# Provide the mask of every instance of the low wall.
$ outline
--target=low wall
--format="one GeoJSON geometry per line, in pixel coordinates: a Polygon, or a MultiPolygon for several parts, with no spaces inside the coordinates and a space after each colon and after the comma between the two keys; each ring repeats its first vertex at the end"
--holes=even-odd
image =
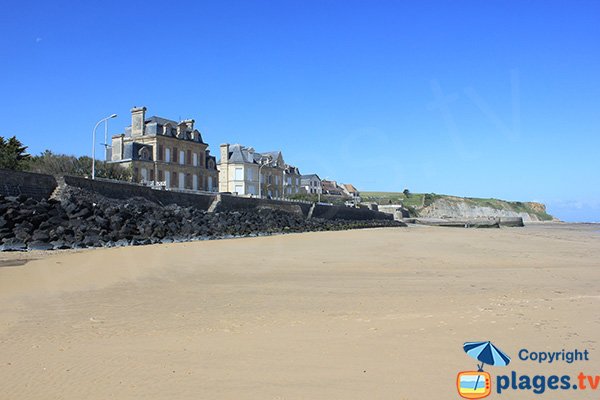
{"type": "MultiPolygon", "coordinates": [[[[110,198],[123,199],[134,197],[142,197],[162,205],[175,204],[182,206],[190,206],[204,210],[208,210],[213,201],[217,198],[218,194],[195,194],[172,191],[155,190],[148,187],[133,184],[95,180],[72,176],[65,176],[65,184],[95,192],[110,198]]],[[[303,215],[308,216],[312,204],[307,203],[244,197],[225,194],[220,194],[220,202],[215,211],[232,211],[244,209],[270,208],[303,215]]],[[[362,208],[356,208],[341,206],[332,206],[317,204],[312,216],[316,218],[350,220],[391,220],[394,216],[380,212],[362,208]]]]}
{"type": "MultiPolygon", "coordinates": [[[[95,180],[74,176],[64,176],[65,185],[83,189],[109,198],[120,199],[128,199],[134,197],[141,197],[161,205],[175,204],[186,207],[193,207],[206,211],[219,196],[220,202],[215,211],[233,211],[243,209],[269,208],[293,213],[307,217],[313,204],[308,203],[244,197],[224,194],[199,194],[162,190],[154,190],[149,187],[123,182],[95,180]]],[[[57,185],[56,179],[52,175],[6,170],[0,170],[0,194],[11,196],[22,194],[38,199],[49,198],[57,185]]],[[[363,208],[357,208],[316,204],[311,217],[327,219],[358,220],[384,220],[393,219],[392,215],[363,208]]]]}
{"type": "Polygon", "coordinates": [[[221,201],[216,211],[232,211],[240,209],[270,208],[303,215],[303,216],[307,216],[311,206],[309,203],[293,202],[264,199],[243,197],[232,195],[223,194],[221,197],[221,201]]]}
{"type": "Polygon", "coordinates": [[[73,176],[64,176],[65,183],[70,186],[76,187],[100,194],[106,197],[118,199],[126,199],[134,197],[141,197],[161,205],[176,204],[186,207],[193,207],[207,211],[217,194],[195,194],[153,189],[143,186],[127,183],[113,182],[98,180],[94,180],[73,176]]]}
{"type": "Polygon", "coordinates": [[[51,175],[0,169],[0,194],[6,196],[17,196],[22,194],[39,200],[43,198],[49,198],[57,185],[56,179],[51,175]]]}
{"type": "Polygon", "coordinates": [[[387,214],[377,211],[370,210],[365,208],[359,208],[340,206],[332,206],[317,204],[313,212],[312,217],[327,219],[359,220],[393,220],[393,215],[387,214]]]}

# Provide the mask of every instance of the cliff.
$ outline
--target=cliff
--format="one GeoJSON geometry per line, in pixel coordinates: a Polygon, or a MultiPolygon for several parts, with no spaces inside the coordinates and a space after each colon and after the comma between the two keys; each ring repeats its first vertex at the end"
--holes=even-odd
{"type": "Polygon", "coordinates": [[[384,192],[363,192],[361,195],[364,201],[385,205],[390,204],[400,204],[409,210],[410,217],[439,218],[455,218],[459,219],[470,218],[511,217],[522,217],[524,221],[550,221],[555,219],[546,212],[546,208],[544,204],[533,202],[514,202],[495,199],[471,198],[434,194],[427,194],[384,192]]]}

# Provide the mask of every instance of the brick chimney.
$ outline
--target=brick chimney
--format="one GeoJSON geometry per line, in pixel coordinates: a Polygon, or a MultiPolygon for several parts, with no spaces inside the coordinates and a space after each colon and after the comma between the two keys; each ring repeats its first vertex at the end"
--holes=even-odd
{"type": "Polygon", "coordinates": [[[131,133],[132,137],[144,135],[145,127],[145,117],[146,107],[135,107],[131,109],[132,118],[131,133]]]}

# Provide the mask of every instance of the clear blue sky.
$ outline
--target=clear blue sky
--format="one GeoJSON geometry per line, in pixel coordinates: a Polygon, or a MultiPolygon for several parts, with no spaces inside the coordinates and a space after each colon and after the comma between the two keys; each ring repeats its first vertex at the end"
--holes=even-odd
{"type": "Polygon", "coordinates": [[[202,2],[102,1],[3,1],[0,28],[0,111],[2,136],[17,135],[35,155],[45,149],[77,155],[90,154],[92,127],[98,119],[115,112],[120,116],[110,124],[110,134],[121,132],[130,122],[129,110],[133,106],[147,105],[149,114],[173,119],[193,118],[215,154],[221,142],[249,144],[259,151],[281,149],[287,162],[297,165],[301,171],[355,184],[361,190],[428,192],[546,202],[550,212],[566,220],[600,221],[600,1],[424,1],[243,1],[202,2]]]}

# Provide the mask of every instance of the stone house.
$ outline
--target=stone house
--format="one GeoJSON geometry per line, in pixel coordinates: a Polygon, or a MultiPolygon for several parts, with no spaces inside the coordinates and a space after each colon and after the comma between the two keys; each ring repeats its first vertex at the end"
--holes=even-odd
{"type": "Polygon", "coordinates": [[[301,187],[303,192],[307,194],[322,194],[321,180],[317,174],[310,174],[306,175],[301,175],[301,187]]]}
{"type": "Polygon", "coordinates": [[[350,197],[357,202],[361,202],[360,193],[352,184],[342,184],[341,187],[346,195],[350,197]]]}
{"type": "Polygon", "coordinates": [[[268,197],[283,197],[284,179],[286,165],[280,151],[258,153],[252,147],[248,147],[237,144],[221,144],[220,149],[220,159],[218,163],[219,173],[219,191],[235,193],[239,195],[246,195],[268,197]]]}
{"type": "Polygon", "coordinates": [[[333,196],[345,196],[344,190],[338,185],[336,181],[324,180],[321,181],[323,195],[324,194],[325,194],[333,196]]]}
{"type": "Polygon", "coordinates": [[[284,177],[285,193],[286,197],[301,193],[301,175],[299,170],[296,166],[286,165],[284,171],[284,177]]]}
{"type": "Polygon", "coordinates": [[[127,127],[124,133],[112,136],[112,144],[110,161],[132,169],[132,180],[136,182],[164,186],[168,189],[183,189],[201,191],[218,191],[218,174],[216,158],[210,155],[207,144],[203,141],[201,133],[194,126],[194,120],[190,119],[179,122],[155,116],[146,119],[146,107],[136,107],[131,110],[131,126],[127,127]]]}

